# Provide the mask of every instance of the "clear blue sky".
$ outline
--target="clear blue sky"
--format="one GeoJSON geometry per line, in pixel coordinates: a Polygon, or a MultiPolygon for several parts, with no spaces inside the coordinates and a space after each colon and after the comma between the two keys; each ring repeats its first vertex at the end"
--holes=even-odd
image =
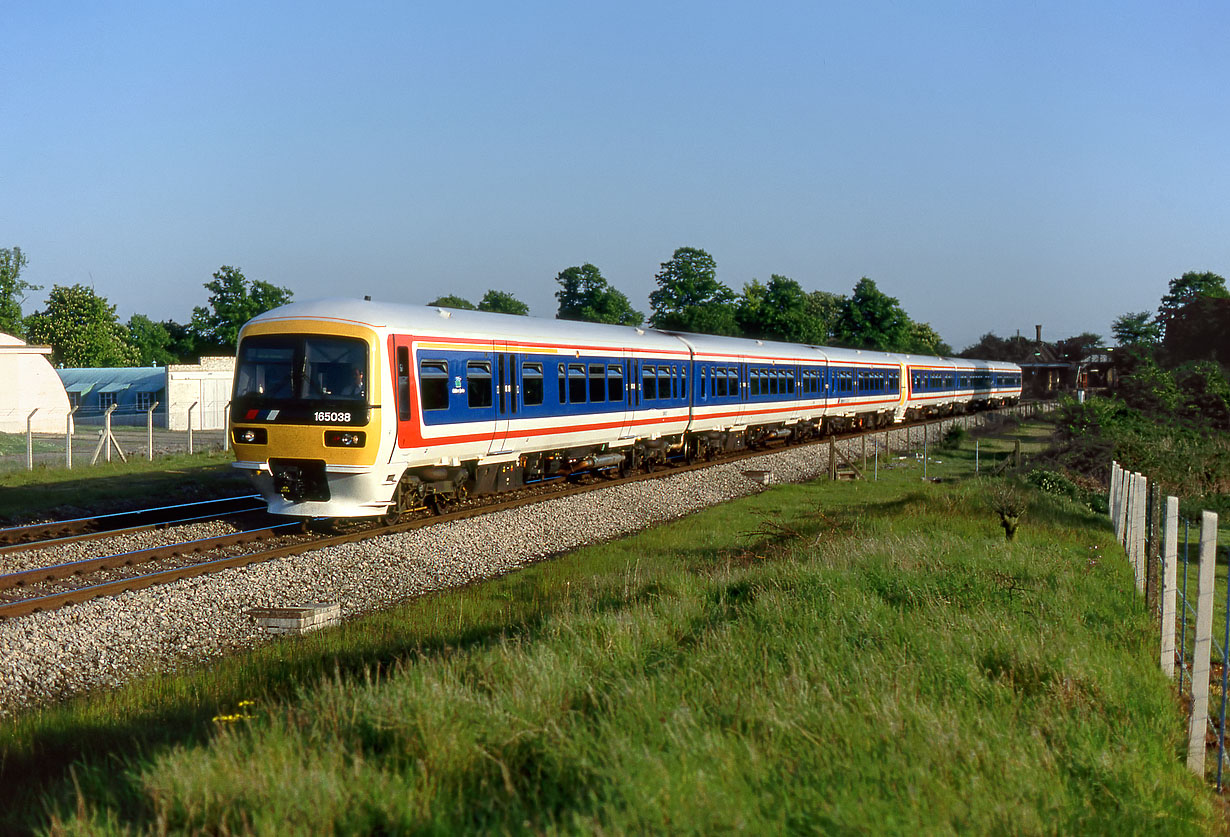
{"type": "Polygon", "coordinates": [[[734,289],[777,272],[813,289],[846,293],[865,275],[960,349],[985,332],[1031,334],[1037,322],[1052,339],[1090,330],[1104,335],[1120,313],[1155,308],[1170,279],[1190,269],[1230,274],[1230,9],[1225,2],[920,2],[320,3],[198,2],[50,3],[13,0],[5,4],[0,43],[0,246],[20,246],[30,260],[23,278],[46,287],[26,300],[26,314],[42,308],[51,285],[87,284],[115,305],[123,321],[134,313],[184,322],[208,299],[203,284],[224,263],[292,291],[298,300],[338,294],[420,303],[450,291],[477,301],[489,287],[513,292],[541,316],[554,316],[557,272],[591,261],[646,314],[656,272],[677,246],[703,247],[716,258],[719,278],[734,289]]]}

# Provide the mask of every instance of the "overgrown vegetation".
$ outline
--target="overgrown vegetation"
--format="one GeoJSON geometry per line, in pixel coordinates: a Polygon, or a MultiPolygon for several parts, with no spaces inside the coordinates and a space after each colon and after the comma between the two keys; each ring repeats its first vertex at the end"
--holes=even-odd
{"type": "MultiPolygon", "coordinates": [[[[276,643],[198,671],[169,675],[5,723],[0,761],[0,810],[6,826],[81,833],[172,832],[747,832],[1208,833],[1220,827],[1208,790],[1182,766],[1183,726],[1169,682],[1155,670],[1154,630],[1103,518],[1064,498],[1039,493],[1030,498],[1029,524],[1005,544],[980,481],[920,482],[918,466],[908,463],[871,482],[782,486],[620,542],[590,548],[492,582],[435,595],[331,631],[276,643]]],[[[934,468],[949,477],[972,473],[972,453],[958,450],[934,468]]]]}

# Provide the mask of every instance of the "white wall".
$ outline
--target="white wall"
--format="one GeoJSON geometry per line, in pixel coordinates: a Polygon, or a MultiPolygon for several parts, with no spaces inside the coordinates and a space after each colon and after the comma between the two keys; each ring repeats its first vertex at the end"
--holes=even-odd
{"type": "Polygon", "coordinates": [[[25,434],[30,413],[37,408],[31,423],[31,430],[42,433],[64,433],[66,429],[66,417],[70,410],[69,401],[62,382],[47,358],[51,349],[44,347],[30,347],[17,338],[0,333],[0,432],[25,434]]]}
{"type": "Polygon", "coordinates": [[[186,431],[188,427],[188,410],[193,403],[198,404],[192,411],[192,429],[197,430],[214,430],[226,428],[226,405],[229,403],[235,359],[230,357],[204,357],[197,365],[171,365],[167,367],[168,427],[172,431],[186,431]]]}

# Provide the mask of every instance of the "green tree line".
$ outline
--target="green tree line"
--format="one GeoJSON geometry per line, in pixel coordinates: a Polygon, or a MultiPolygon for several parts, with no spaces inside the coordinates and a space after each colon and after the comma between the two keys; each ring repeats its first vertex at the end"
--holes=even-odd
{"type": "MultiPolygon", "coordinates": [[[[847,295],[807,289],[790,277],[772,273],[766,282],[754,278],[737,292],[719,279],[715,259],[703,249],[681,246],[659,267],[647,317],[591,263],[565,268],[555,278],[558,319],[661,328],[674,331],[738,336],[777,341],[948,356],[954,351],[928,323],[912,320],[897,299],[882,292],[871,278],[862,277],[847,295]]],[[[92,289],[81,285],[52,287],[44,307],[23,318],[22,307],[32,292],[42,290],[21,277],[28,259],[19,247],[0,249],[0,331],[52,347],[52,362],[59,366],[125,366],[190,362],[203,355],[233,353],[241,324],[257,315],[292,300],[292,290],[246,277],[240,268],[223,264],[203,286],[208,292],[208,305],[195,307],[188,322],[155,321],[140,313],[121,323],[114,306],[92,289]]],[[[1115,324],[1115,336],[1164,347],[1174,356],[1206,342],[1207,335],[1222,323],[1230,300],[1222,280],[1213,274],[1188,274],[1173,283],[1155,318],[1145,313],[1124,315],[1115,324]]],[[[427,305],[527,316],[530,308],[509,291],[489,289],[477,304],[455,295],[438,296],[427,305]]],[[[1039,352],[1036,342],[987,334],[959,354],[987,359],[1030,360],[1039,352]]],[[[1057,357],[1075,359],[1101,343],[1100,336],[1088,333],[1047,345],[1057,357]]]]}

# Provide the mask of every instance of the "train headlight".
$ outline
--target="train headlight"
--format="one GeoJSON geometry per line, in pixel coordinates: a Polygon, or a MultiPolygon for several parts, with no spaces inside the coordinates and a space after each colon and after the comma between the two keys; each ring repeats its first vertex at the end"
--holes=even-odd
{"type": "Polygon", "coordinates": [[[232,433],[233,440],[237,444],[267,444],[267,431],[263,428],[233,428],[232,433]]]}
{"type": "Polygon", "coordinates": [[[363,447],[365,443],[365,433],[361,431],[333,430],[325,432],[325,445],[329,447],[341,447],[354,448],[363,447]]]}

